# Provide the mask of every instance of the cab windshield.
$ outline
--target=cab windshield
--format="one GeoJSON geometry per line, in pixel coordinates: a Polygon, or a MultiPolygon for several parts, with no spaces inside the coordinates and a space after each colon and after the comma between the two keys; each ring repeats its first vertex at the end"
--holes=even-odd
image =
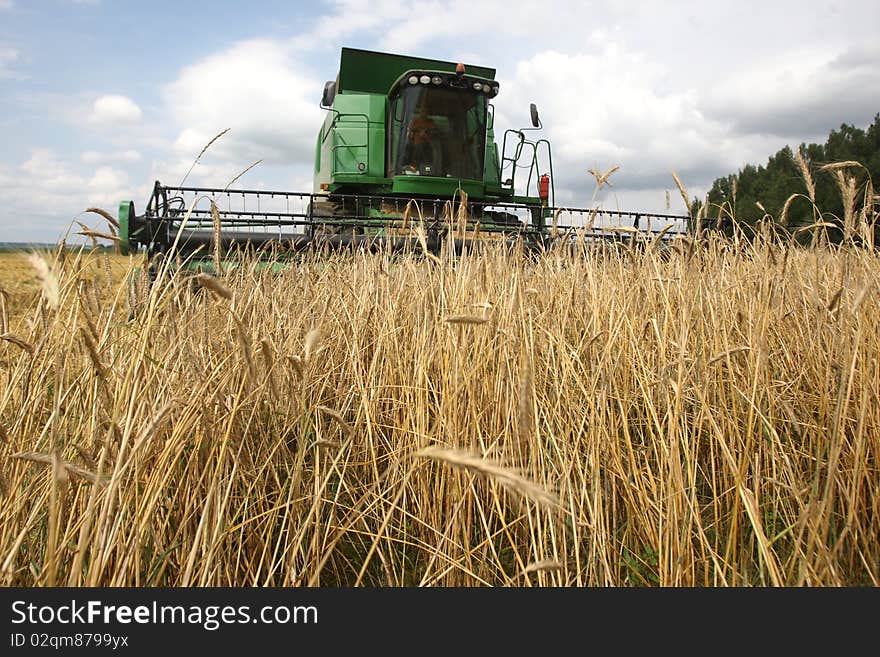
{"type": "Polygon", "coordinates": [[[463,89],[451,89],[419,84],[403,87],[398,95],[391,100],[388,148],[388,176],[405,175],[422,175],[477,180],[483,179],[486,126],[486,96],[463,89]]]}

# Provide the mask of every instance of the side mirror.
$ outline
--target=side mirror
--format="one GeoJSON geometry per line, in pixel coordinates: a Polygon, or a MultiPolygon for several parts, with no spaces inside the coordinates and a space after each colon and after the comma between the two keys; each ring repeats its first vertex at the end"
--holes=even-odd
{"type": "Polygon", "coordinates": [[[335,97],[336,89],[336,81],[329,81],[325,83],[321,103],[321,107],[330,107],[332,104],[335,97]]]}
{"type": "Polygon", "coordinates": [[[531,120],[532,126],[536,128],[540,126],[540,122],[537,108],[535,103],[530,103],[530,110],[531,120]]]}

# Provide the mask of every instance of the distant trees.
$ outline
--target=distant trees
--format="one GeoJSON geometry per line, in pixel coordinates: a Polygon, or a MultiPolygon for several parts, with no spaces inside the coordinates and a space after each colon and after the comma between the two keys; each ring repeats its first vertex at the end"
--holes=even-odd
{"type": "MultiPolygon", "coordinates": [[[[842,237],[847,217],[874,217],[872,212],[862,213],[865,203],[872,204],[878,191],[873,186],[880,184],[880,112],[866,130],[844,124],[837,130],[832,130],[825,144],[803,144],[795,151],[786,146],[768,159],[766,166],[746,165],[740,172],[715,180],[708,194],[708,206],[702,210],[704,228],[731,233],[734,222],[747,231],[768,217],[792,230],[821,221],[836,224],[841,230],[831,231],[831,240],[842,237]],[[849,162],[847,166],[835,164],[849,162]]],[[[704,200],[695,199],[692,210],[694,216],[701,210],[704,200]]]]}

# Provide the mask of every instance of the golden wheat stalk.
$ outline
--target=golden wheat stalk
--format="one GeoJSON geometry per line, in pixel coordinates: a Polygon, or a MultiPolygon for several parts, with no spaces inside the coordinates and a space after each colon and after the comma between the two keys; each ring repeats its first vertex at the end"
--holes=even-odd
{"type": "Polygon", "coordinates": [[[158,430],[169,417],[176,402],[173,400],[166,403],[155,415],[151,421],[138,437],[136,443],[140,444],[149,441],[155,435],[158,430]]]}
{"type": "Polygon", "coordinates": [[[690,202],[687,190],[676,172],[672,170],[671,174],[677,188],[684,203],[689,218],[692,215],[690,202]]]}
{"type": "Polygon", "coordinates": [[[260,341],[261,352],[267,372],[271,372],[274,366],[274,350],[271,341],[263,337],[260,341]]]}
{"type": "Polygon", "coordinates": [[[808,165],[800,149],[795,152],[794,158],[808,192],[809,199],[813,202],[815,202],[816,196],[815,184],[808,165]]]}
{"type": "Polygon", "coordinates": [[[32,253],[28,255],[28,260],[36,272],[37,278],[39,279],[44,296],[50,308],[57,309],[59,304],[59,298],[60,294],[58,281],[54,273],[46,261],[38,253],[32,253]]]}
{"type": "Polygon", "coordinates": [[[558,561],[553,559],[545,559],[543,560],[531,563],[524,568],[522,572],[523,575],[543,571],[558,571],[564,569],[564,565],[558,561]]]}
{"type": "Polygon", "coordinates": [[[222,231],[221,222],[218,209],[213,199],[210,202],[210,210],[212,218],[212,244],[213,248],[212,251],[215,271],[218,275],[222,275],[221,249],[222,231]]]}
{"type": "Polygon", "coordinates": [[[111,241],[118,242],[121,240],[118,236],[97,231],[89,230],[81,230],[77,234],[85,236],[92,238],[105,239],[111,241]]]}
{"type": "Polygon", "coordinates": [[[315,327],[308,331],[304,339],[303,348],[303,361],[307,363],[315,356],[318,351],[321,340],[321,332],[319,328],[315,327]]]}
{"type": "Polygon", "coordinates": [[[848,160],[849,161],[840,161],[826,164],[820,167],[820,170],[825,171],[832,171],[852,167],[859,167],[864,168],[864,166],[861,162],[848,160]]]}
{"type": "Polygon", "coordinates": [[[832,314],[836,314],[837,310],[838,310],[843,291],[843,288],[841,287],[833,294],[826,306],[827,311],[832,314]]]}
{"type": "Polygon", "coordinates": [[[204,273],[200,273],[195,276],[198,283],[203,287],[209,290],[218,296],[225,299],[230,300],[233,298],[233,294],[231,290],[224,285],[215,277],[209,274],[204,273]]]}
{"type": "Polygon", "coordinates": [[[855,227],[856,182],[854,176],[846,176],[841,168],[835,168],[831,170],[841,198],[844,213],[843,220],[844,239],[848,241],[852,238],[855,227]]]}
{"type": "Polygon", "coordinates": [[[587,173],[591,174],[596,180],[596,186],[593,191],[591,202],[595,200],[598,193],[606,184],[610,188],[612,184],[609,179],[612,174],[620,168],[619,165],[614,165],[604,172],[599,171],[598,169],[592,168],[587,170],[587,173]]]}
{"type": "Polygon", "coordinates": [[[80,327],[80,332],[87,349],[87,352],[99,377],[105,378],[107,374],[107,370],[101,360],[97,345],[91,333],[85,326],[80,327]]]}
{"type": "Polygon", "coordinates": [[[464,469],[489,478],[495,481],[507,489],[515,492],[543,506],[556,509],[561,506],[556,496],[514,470],[503,466],[497,462],[484,458],[480,455],[461,450],[444,448],[436,445],[424,448],[414,453],[413,457],[422,457],[445,463],[455,468],[464,469]]]}
{"type": "Polygon", "coordinates": [[[112,229],[119,230],[120,225],[117,219],[113,217],[110,213],[100,208],[96,207],[89,207],[83,212],[93,213],[97,214],[103,217],[108,223],[111,227],[111,231],[112,229]]]}
{"type": "Polygon", "coordinates": [[[837,225],[829,222],[815,222],[809,225],[801,227],[794,231],[793,236],[796,236],[805,232],[807,232],[816,228],[837,228],[837,225]]]}
{"type": "Polygon", "coordinates": [[[784,226],[786,226],[788,222],[788,215],[789,209],[792,203],[795,199],[799,197],[803,197],[803,195],[798,193],[792,193],[786,200],[783,206],[779,216],[779,223],[784,226]]]}
{"type": "Polygon", "coordinates": [[[552,220],[551,237],[555,238],[559,237],[558,222],[559,216],[562,211],[563,213],[563,208],[559,208],[554,211],[552,220]]]}
{"type": "Polygon", "coordinates": [[[653,249],[657,247],[661,242],[663,237],[673,228],[674,228],[675,224],[670,223],[665,226],[659,231],[653,235],[651,242],[651,248],[653,249]]]}
{"type": "Polygon", "coordinates": [[[344,434],[347,436],[353,435],[353,429],[349,423],[345,420],[339,412],[327,406],[320,405],[315,408],[332,419],[339,424],[344,434]]]}
{"type": "Polygon", "coordinates": [[[488,317],[482,316],[462,314],[451,315],[444,318],[444,321],[450,324],[455,324],[462,325],[473,324],[475,325],[484,324],[490,321],[488,317]]]}
{"type": "Polygon", "coordinates": [[[233,310],[229,308],[229,312],[235,324],[235,334],[246,363],[249,377],[252,382],[257,381],[256,370],[252,355],[251,342],[247,330],[238,314],[233,310]]]}
{"type": "Polygon", "coordinates": [[[25,351],[32,356],[34,355],[34,346],[28,342],[10,333],[5,333],[0,335],[0,339],[14,344],[25,351]]]}
{"type": "Polygon", "coordinates": [[[183,186],[184,183],[193,169],[207,150],[212,145],[220,138],[230,131],[230,128],[226,128],[209,140],[199,153],[186,173],[179,184],[179,186],[183,186]]]}
{"type": "Polygon", "coordinates": [[[89,481],[93,483],[101,483],[102,479],[98,475],[73,464],[64,461],[58,458],[56,454],[47,454],[29,451],[23,451],[11,455],[11,458],[15,458],[47,465],[52,466],[56,479],[62,479],[69,474],[89,481]]]}
{"type": "Polygon", "coordinates": [[[0,287],[0,334],[5,334],[9,332],[9,322],[8,305],[9,294],[4,288],[0,287]]]}
{"type": "Polygon", "coordinates": [[[707,364],[711,365],[726,358],[731,355],[747,352],[751,350],[751,348],[747,346],[741,346],[728,349],[712,357],[708,360],[707,364]]]}
{"type": "Polygon", "coordinates": [[[297,375],[302,379],[304,371],[303,366],[303,360],[299,356],[295,355],[288,355],[287,358],[297,375]]]}
{"type": "Polygon", "coordinates": [[[223,190],[224,192],[229,189],[229,187],[246,173],[256,166],[260,164],[263,160],[261,159],[254,162],[248,166],[235,176],[224,186],[223,190]]]}
{"type": "Polygon", "coordinates": [[[852,312],[855,313],[858,308],[861,304],[865,298],[868,292],[872,286],[872,281],[868,281],[859,291],[856,295],[853,301],[852,308],[852,312]]]}

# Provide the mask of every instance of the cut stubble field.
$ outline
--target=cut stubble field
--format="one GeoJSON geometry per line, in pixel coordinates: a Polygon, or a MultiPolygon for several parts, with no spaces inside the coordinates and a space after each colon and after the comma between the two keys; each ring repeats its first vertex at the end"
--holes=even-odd
{"type": "Polygon", "coordinates": [[[857,248],[799,248],[758,239],[752,244],[710,238],[700,243],[681,239],[673,249],[587,249],[577,253],[554,251],[532,258],[499,247],[453,260],[363,253],[306,255],[280,274],[261,274],[247,264],[218,278],[177,273],[146,289],[136,259],[70,250],[41,253],[42,266],[18,253],[0,257],[4,304],[0,348],[0,581],[1,585],[144,586],[484,586],[877,586],[880,575],[880,432],[878,262],[874,252],[857,248]]]}

